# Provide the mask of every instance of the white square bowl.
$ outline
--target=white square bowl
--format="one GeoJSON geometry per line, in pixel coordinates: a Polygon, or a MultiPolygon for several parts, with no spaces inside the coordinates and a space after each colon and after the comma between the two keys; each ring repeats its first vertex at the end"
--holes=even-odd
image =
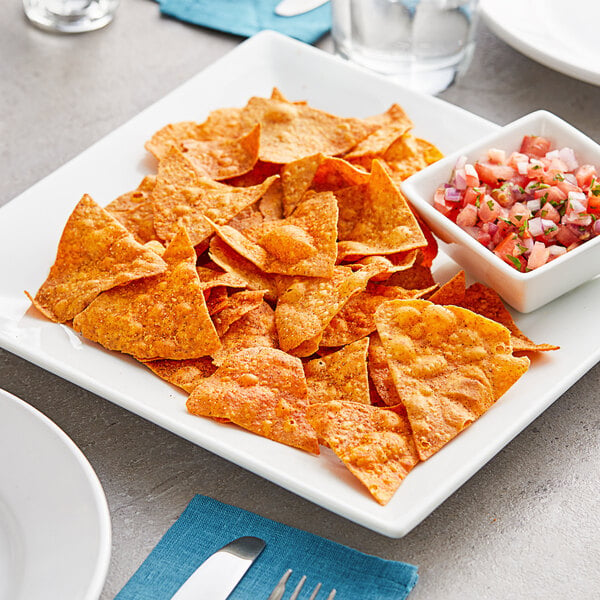
{"type": "Polygon", "coordinates": [[[472,276],[496,290],[505,301],[519,311],[525,313],[533,311],[592,278],[600,272],[600,236],[594,238],[537,269],[527,273],[519,272],[498,257],[448,218],[434,208],[433,203],[434,194],[437,188],[450,180],[457,159],[464,154],[471,163],[485,157],[488,149],[497,148],[507,152],[518,151],[524,135],[539,135],[551,140],[554,148],[569,147],[573,149],[579,164],[591,164],[600,169],[600,146],[581,132],[551,113],[541,110],[525,116],[472,144],[451,154],[409,178],[401,184],[402,191],[432,230],[446,245],[443,249],[472,276]]]}

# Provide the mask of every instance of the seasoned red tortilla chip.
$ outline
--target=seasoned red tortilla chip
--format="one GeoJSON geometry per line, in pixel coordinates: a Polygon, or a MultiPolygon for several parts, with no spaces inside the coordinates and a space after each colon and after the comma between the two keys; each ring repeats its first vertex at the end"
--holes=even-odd
{"type": "Polygon", "coordinates": [[[228,306],[229,298],[227,290],[225,286],[216,286],[208,289],[203,289],[204,296],[206,301],[208,312],[211,317],[217,314],[228,306]]]}
{"type": "Polygon", "coordinates": [[[233,139],[223,138],[208,141],[196,140],[186,140],[181,143],[181,150],[197,172],[215,180],[221,180],[239,176],[251,171],[258,159],[260,136],[260,125],[258,124],[238,138],[233,139]]]}
{"type": "Polygon", "coordinates": [[[212,355],[214,364],[220,366],[228,355],[236,353],[244,349],[254,347],[261,347],[278,348],[274,310],[264,301],[260,306],[246,313],[238,320],[233,323],[221,338],[222,347],[212,355]]]}
{"type": "Polygon", "coordinates": [[[347,188],[336,192],[339,209],[338,232],[338,261],[348,255],[386,255],[415,249],[426,246],[427,242],[412,212],[403,196],[392,182],[379,161],[374,161],[371,175],[367,184],[347,188]]]}
{"type": "Polygon", "coordinates": [[[236,288],[243,288],[247,287],[247,282],[243,278],[236,275],[236,274],[225,271],[220,271],[204,266],[197,266],[196,270],[198,274],[200,285],[203,290],[221,286],[236,288]]]}
{"type": "Polygon", "coordinates": [[[317,432],[319,438],[323,439],[354,475],[362,482],[377,501],[383,505],[388,503],[408,473],[419,461],[410,426],[402,407],[395,409],[378,407],[351,402],[333,402],[310,405],[307,410],[307,418],[317,432]]]}
{"type": "MultiPolygon", "coordinates": [[[[320,337],[331,320],[354,294],[364,290],[370,278],[377,274],[379,270],[377,265],[372,265],[355,272],[348,267],[336,267],[332,278],[297,278],[279,297],[275,312],[280,347],[286,351],[295,349],[298,356],[310,356],[313,352],[298,353],[298,346],[318,336],[320,337]]],[[[314,341],[308,348],[314,348],[314,341]]]]}
{"type": "Polygon", "coordinates": [[[454,306],[440,306],[424,300],[392,300],[381,305],[375,315],[378,332],[386,352],[393,379],[401,400],[406,408],[420,458],[425,460],[477,419],[528,370],[529,359],[513,357],[509,331],[502,325],[462,308],[454,306]]]}
{"type": "Polygon", "coordinates": [[[393,299],[406,298],[415,298],[419,292],[394,286],[376,285],[370,283],[365,291],[360,292],[351,297],[341,310],[334,316],[324,331],[319,345],[333,347],[342,346],[363,338],[376,330],[374,315],[376,310],[383,302],[393,299]]]}
{"type": "Polygon", "coordinates": [[[211,354],[220,346],[220,341],[210,318],[195,267],[196,256],[186,232],[182,228],[168,247],[163,257],[168,266],[165,273],[146,278],[108,290],[99,296],[73,320],[73,328],[89,339],[100,343],[108,349],[128,353],[141,360],[151,360],[162,358],[178,360],[202,357],[211,354]]]}
{"type": "Polygon", "coordinates": [[[239,426],[265,437],[315,454],[319,453],[316,433],[307,421],[305,415],[308,404],[306,383],[301,361],[279,350],[263,348],[249,348],[228,356],[223,363],[212,376],[204,380],[194,389],[187,402],[187,408],[191,413],[202,416],[226,418],[239,426]]]}
{"type": "Polygon", "coordinates": [[[225,180],[224,183],[234,187],[248,187],[258,185],[262,183],[267,179],[275,175],[279,175],[283,165],[270,163],[258,160],[252,170],[242,175],[225,180]]]}
{"type": "Polygon", "coordinates": [[[367,363],[368,337],[347,345],[337,352],[307,362],[304,367],[308,388],[308,398],[311,403],[335,401],[351,401],[366,404],[370,403],[367,363]]]}
{"type": "Polygon", "coordinates": [[[395,273],[385,282],[389,285],[402,287],[406,289],[433,290],[437,288],[437,284],[433,278],[430,267],[425,267],[419,264],[415,264],[408,269],[395,273]]]}
{"type": "Polygon", "coordinates": [[[370,378],[383,404],[389,406],[395,406],[401,404],[400,398],[396,389],[388,363],[387,355],[377,332],[370,335],[370,342],[368,352],[368,370],[370,378]]]}
{"type": "Polygon", "coordinates": [[[377,158],[382,156],[391,144],[407,132],[413,125],[409,117],[399,105],[393,104],[385,113],[368,118],[367,121],[374,123],[378,125],[378,129],[363,140],[347,154],[345,156],[346,160],[350,160],[358,158],[377,158]]]}
{"type": "Polygon", "coordinates": [[[57,322],[69,321],[88,306],[101,292],[137,279],[155,275],[166,270],[167,266],[159,255],[138,243],[130,232],[105,210],[94,202],[90,196],[84,195],[68,219],[59,242],[56,259],[47,278],[33,299],[27,294],[35,306],[48,318],[57,322]]]}
{"type": "Polygon", "coordinates": [[[261,124],[261,133],[259,158],[264,161],[283,164],[312,154],[321,153],[332,156],[343,154],[376,129],[377,126],[360,119],[338,117],[303,104],[296,104],[281,100],[253,97],[242,110],[243,127],[247,128],[257,123],[261,124]]]}
{"type": "Polygon", "coordinates": [[[213,322],[216,330],[220,337],[224,335],[229,329],[233,323],[250,311],[259,307],[263,302],[264,291],[240,291],[228,297],[226,306],[213,316],[213,322]]]}
{"type": "MultiPolygon", "coordinates": [[[[268,189],[275,179],[271,177],[258,186],[239,188],[226,185],[207,178],[197,177],[194,182],[188,183],[183,188],[178,179],[176,183],[161,176],[160,172],[153,192],[154,204],[154,223],[158,236],[164,240],[170,240],[182,224],[186,228],[194,246],[202,242],[211,235],[212,230],[206,218],[218,224],[225,224],[247,207],[257,202],[268,189]]],[[[179,164],[181,152],[171,147],[161,165],[167,161],[179,164]]]]}
{"type": "Polygon", "coordinates": [[[142,180],[137,189],[122,195],[106,206],[105,209],[115,217],[127,230],[131,232],[137,241],[143,244],[150,241],[157,240],[157,236],[154,227],[154,218],[152,194],[151,193],[154,188],[156,180],[155,176],[147,176],[142,180]]]}
{"type": "Polygon", "coordinates": [[[161,378],[189,393],[196,387],[200,381],[210,376],[215,372],[217,367],[213,365],[211,357],[202,357],[202,358],[183,360],[158,360],[150,361],[143,363],[161,378]]]}
{"type": "Polygon", "coordinates": [[[293,215],[284,220],[264,222],[261,226],[247,229],[242,233],[226,226],[213,225],[217,235],[237,252],[257,266],[264,272],[288,275],[301,275],[313,277],[326,277],[332,274],[336,258],[336,243],[337,205],[334,195],[328,192],[319,194],[313,193],[306,196],[293,215]]]}
{"type": "Polygon", "coordinates": [[[383,158],[389,170],[391,178],[395,183],[399,183],[413,174],[431,164],[443,158],[443,154],[431,143],[422,139],[416,138],[409,133],[407,133],[396,140],[387,150],[384,154],[383,158]]]}
{"type": "Polygon", "coordinates": [[[429,296],[428,300],[437,304],[448,305],[456,305],[461,306],[465,298],[466,286],[465,271],[459,271],[456,275],[429,296]]]}

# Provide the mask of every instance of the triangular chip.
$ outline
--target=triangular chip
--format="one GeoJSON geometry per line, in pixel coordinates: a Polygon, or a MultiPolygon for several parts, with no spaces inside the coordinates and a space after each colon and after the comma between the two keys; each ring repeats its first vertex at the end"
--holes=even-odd
{"type": "Polygon", "coordinates": [[[412,126],[412,122],[402,108],[398,104],[393,104],[385,113],[366,119],[367,121],[378,125],[378,129],[363,140],[344,157],[347,160],[381,157],[394,141],[406,133],[412,126]]]}
{"type": "Polygon", "coordinates": [[[211,141],[193,140],[184,140],[181,145],[181,150],[197,172],[215,180],[221,180],[242,175],[252,170],[258,159],[260,135],[260,125],[257,124],[254,128],[236,139],[220,138],[211,141]]]}
{"type": "Polygon", "coordinates": [[[311,403],[335,401],[351,401],[366,404],[370,403],[368,376],[367,367],[367,354],[369,343],[368,337],[346,346],[340,350],[308,362],[304,366],[308,389],[308,398],[311,403]]]}
{"type": "Polygon", "coordinates": [[[227,226],[214,226],[217,235],[241,255],[252,262],[264,272],[315,277],[327,277],[332,274],[336,258],[337,203],[333,193],[308,194],[293,215],[284,220],[264,222],[261,226],[244,230],[243,234],[227,226]]]}
{"type": "Polygon", "coordinates": [[[297,104],[282,100],[253,97],[242,110],[242,121],[245,129],[257,123],[261,125],[260,151],[259,156],[261,160],[274,163],[284,164],[312,154],[321,153],[332,156],[345,153],[372,132],[376,130],[377,126],[360,119],[335,116],[303,104],[297,104]]]}
{"type": "Polygon", "coordinates": [[[89,339],[100,343],[107,348],[131,354],[142,361],[164,358],[178,360],[207,356],[218,349],[220,342],[208,312],[195,267],[196,256],[186,232],[182,228],[168,247],[163,257],[169,268],[165,273],[130,283],[107,291],[100,295],[81,313],[73,320],[73,327],[89,339]]]}
{"type": "MultiPolygon", "coordinates": [[[[378,273],[378,265],[372,265],[355,272],[348,267],[336,267],[332,278],[300,278],[291,284],[285,292],[279,296],[275,312],[280,346],[285,351],[295,349],[304,342],[321,335],[331,320],[342,308],[352,296],[365,288],[370,278],[378,273]]],[[[297,356],[307,356],[313,353],[305,351],[301,354],[296,351],[297,356]]],[[[309,346],[314,349],[314,343],[309,346]]]]}
{"type": "Polygon", "coordinates": [[[372,173],[367,184],[347,188],[336,192],[339,209],[338,234],[338,261],[348,255],[386,255],[426,246],[427,242],[415,218],[404,197],[393,183],[379,161],[374,161],[372,173]]]}
{"type": "Polygon", "coordinates": [[[190,412],[202,416],[226,418],[244,428],[265,437],[315,454],[319,453],[316,433],[307,421],[305,415],[308,404],[306,384],[301,361],[277,349],[265,348],[250,348],[229,356],[211,377],[202,381],[194,390],[187,401],[187,407],[190,412]]]}
{"type": "Polygon", "coordinates": [[[368,335],[376,329],[374,315],[376,310],[383,302],[393,299],[401,299],[416,298],[420,296],[421,290],[408,290],[394,286],[378,285],[370,283],[365,291],[355,294],[333,318],[324,331],[320,342],[321,346],[335,347],[349,344],[368,335]]]}
{"type": "Polygon", "coordinates": [[[528,370],[529,359],[513,357],[509,331],[501,325],[465,309],[454,306],[440,306],[424,300],[392,300],[381,305],[376,313],[377,329],[386,352],[393,379],[402,402],[406,407],[420,457],[425,460],[478,418],[528,370]]]}
{"type": "Polygon", "coordinates": [[[383,158],[390,171],[390,175],[395,183],[399,183],[427,166],[443,158],[443,154],[431,143],[422,139],[416,138],[409,133],[407,133],[396,140],[387,150],[384,154],[383,158]]]}
{"type": "Polygon", "coordinates": [[[240,291],[228,297],[227,305],[224,308],[214,315],[213,320],[217,333],[221,336],[225,334],[233,323],[250,311],[262,305],[263,301],[264,291],[240,291]]]}
{"type": "Polygon", "coordinates": [[[167,125],[153,135],[151,139],[145,144],[145,148],[159,160],[163,158],[172,146],[179,148],[182,142],[189,140],[212,140],[225,138],[232,139],[239,137],[243,132],[240,119],[241,109],[237,108],[222,108],[211,112],[206,121],[202,123],[187,121],[167,125]]]}
{"type": "Polygon", "coordinates": [[[395,406],[402,403],[396,389],[388,363],[387,355],[377,332],[374,332],[370,337],[368,353],[368,370],[370,378],[376,390],[379,397],[383,403],[388,406],[395,406]]]}
{"type": "Polygon", "coordinates": [[[444,284],[427,299],[435,304],[450,305],[461,305],[464,299],[466,290],[466,280],[464,271],[460,270],[457,274],[444,284]]]}
{"type": "Polygon", "coordinates": [[[173,237],[181,224],[186,228],[194,247],[210,236],[212,230],[205,216],[218,224],[225,224],[245,208],[258,201],[277,177],[266,179],[261,185],[243,188],[233,187],[199,176],[194,179],[190,177],[186,184],[182,182],[188,179],[185,175],[180,177],[181,152],[172,147],[161,162],[161,169],[165,166],[165,172],[177,171],[177,180],[172,176],[162,176],[160,170],[153,193],[154,203],[154,224],[159,238],[169,241],[173,237]],[[166,165],[178,165],[167,169],[166,165]]]}
{"type": "Polygon", "coordinates": [[[120,196],[104,208],[111,214],[129,231],[133,234],[136,240],[143,244],[157,239],[156,233],[154,227],[154,219],[153,202],[151,193],[155,186],[156,178],[152,176],[146,176],[142,181],[136,190],[127,193],[120,196]]]}
{"type": "Polygon", "coordinates": [[[150,361],[143,363],[161,378],[189,393],[204,379],[213,374],[217,370],[210,357],[202,357],[202,358],[182,360],[158,360],[150,361]]]}
{"type": "Polygon", "coordinates": [[[307,418],[319,435],[344,463],[349,470],[362,482],[377,501],[383,505],[388,503],[408,473],[419,461],[410,426],[403,408],[383,408],[351,402],[331,402],[311,405],[307,410],[307,418]]]}
{"type": "Polygon", "coordinates": [[[220,366],[227,356],[238,352],[244,349],[254,347],[265,347],[274,348],[278,347],[274,310],[264,301],[260,306],[251,310],[230,325],[229,329],[221,338],[222,346],[212,356],[215,365],[220,366]]]}
{"type": "Polygon", "coordinates": [[[201,288],[204,290],[220,286],[236,288],[243,288],[247,287],[247,282],[242,278],[232,273],[225,271],[219,271],[203,266],[197,266],[196,270],[198,274],[201,288]]]}
{"type": "Polygon", "coordinates": [[[280,287],[284,289],[293,278],[285,276],[269,276],[251,262],[239,254],[218,237],[214,236],[210,243],[209,255],[216,264],[231,274],[239,277],[247,282],[247,286],[251,289],[258,290],[267,290],[265,298],[274,302],[279,294],[280,287]]]}
{"type": "Polygon", "coordinates": [[[366,183],[369,178],[369,173],[359,169],[340,158],[327,157],[322,154],[317,154],[296,160],[285,165],[281,172],[281,179],[283,191],[283,204],[285,217],[291,215],[307,191],[311,188],[316,191],[332,191],[342,188],[366,183]]]}
{"type": "Polygon", "coordinates": [[[165,271],[167,266],[160,256],[138,243],[130,232],[105,210],[94,202],[88,195],[84,195],[68,219],[59,242],[56,259],[45,282],[41,286],[32,302],[46,317],[57,322],[70,321],[102,292],[116,286],[125,284],[133,280],[154,275],[165,271]]]}

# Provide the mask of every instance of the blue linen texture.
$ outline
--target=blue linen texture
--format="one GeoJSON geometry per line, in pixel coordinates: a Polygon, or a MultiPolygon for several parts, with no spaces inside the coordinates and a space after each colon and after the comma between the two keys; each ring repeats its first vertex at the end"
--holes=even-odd
{"type": "Polygon", "coordinates": [[[320,581],[327,593],[335,587],[339,600],[404,600],[417,582],[417,567],[401,562],[391,561],[368,555],[318,536],[290,527],[236,507],[222,503],[205,496],[196,495],[179,518],[164,536],[114,600],[170,600],[177,590],[203,561],[226,544],[241,536],[256,536],[265,540],[267,546],[231,595],[229,600],[265,600],[288,567],[294,570],[288,585],[292,590],[303,574],[307,575],[306,587],[309,591],[320,581]]]}
{"type": "Polygon", "coordinates": [[[306,13],[293,17],[280,17],[273,12],[280,0],[159,0],[161,12],[172,17],[201,26],[241,36],[248,37],[266,29],[274,30],[308,43],[314,43],[331,28],[331,9],[328,3],[306,13]]]}

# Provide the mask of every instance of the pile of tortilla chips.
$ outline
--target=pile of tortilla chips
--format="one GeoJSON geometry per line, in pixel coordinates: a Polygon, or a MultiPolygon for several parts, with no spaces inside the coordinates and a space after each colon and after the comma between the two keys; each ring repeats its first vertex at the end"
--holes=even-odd
{"type": "Polygon", "coordinates": [[[410,470],[442,447],[487,410],[528,368],[531,361],[521,354],[557,348],[548,344],[536,345],[519,331],[496,293],[479,283],[467,288],[463,272],[440,288],[430,272],[438,247],[428,228],[414,215],[396,184],[442,156],[433,145],[410,134],[411,120],[397,104],[381,115],[365,119],[334,116],[300,102],[290,102],[275,88],[270,98],[251,98],[245,107],[214,110],[203,123],[185,122],[166,125],[145,144],[158,161],[156,173],[146,176],[138,187],[102,208],[86,194],[75,208],[66,224],[50,274],[31,302],[50,320],[69,324],[88,339],[136,358],[160,377],[187,392],[189,412],[240,426],[261,436],[319,455],[319,445],[328,446],[381,504],[387,503],[410,470]]]}

